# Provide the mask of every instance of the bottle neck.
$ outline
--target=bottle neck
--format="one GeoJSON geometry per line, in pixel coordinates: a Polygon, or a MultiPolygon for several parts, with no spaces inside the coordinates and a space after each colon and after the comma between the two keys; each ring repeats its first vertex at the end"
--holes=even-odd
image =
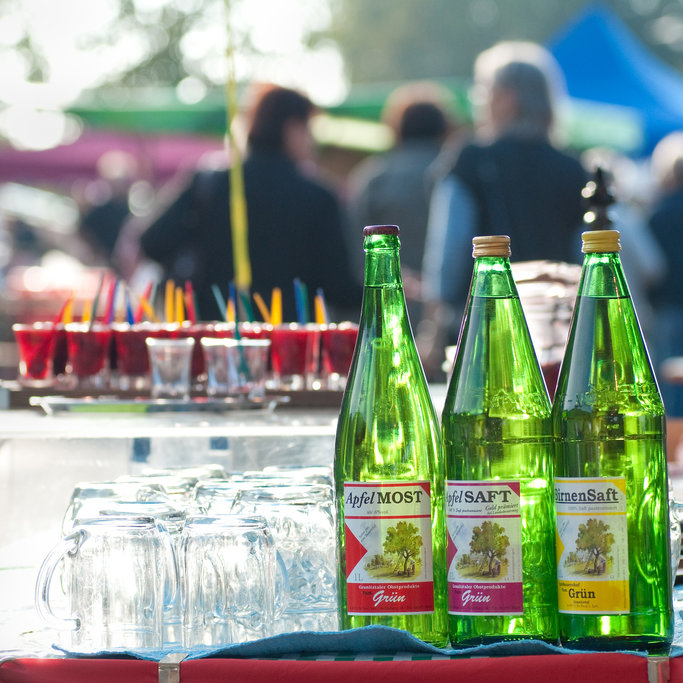
{"type": "Polygon", "coordinates": [[[402,292],[402,285],[399,254],[400,242],[398,237],[394,235],[374,235],[366,237],[364,246],[366,254],[365,274],[364,287],[392,287],[402,292]]]}
{"type": "Polygon", "coordinates": [[[490,297],[507,298],[518,295],[512,274],[509,259],[504,257],[484,256],[475,258],[474,263],[471,287],[471,297],[490,297]]]}
{"type": "Polygon", "coordinates": [[[585,254],[581,279],[578,292],[580,296],[593,297],[629,297],[629,291],[618,252],[594,252],[585,254]]]}

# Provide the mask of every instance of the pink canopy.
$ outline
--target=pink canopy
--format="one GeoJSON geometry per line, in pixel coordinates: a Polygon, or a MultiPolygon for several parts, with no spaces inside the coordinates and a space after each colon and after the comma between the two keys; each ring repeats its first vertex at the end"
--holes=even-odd
{"type": "Polygon", "coordinates": [[[107,131],[86,131],[73,143],[39,151],[21,151],[8,146],[0,147],[0,182],[15,182],[33,184],[67,185],[77,179],[92,179],[97,176],[96,167],[98,159],[107,151],[118,150],[129,153],[137,159],[142,175],[154,184],[162,183],[181,170],[192,169],[205,153],[223,150],[222,140],[216,138],[193,136],[136,134],[107,131]]]}

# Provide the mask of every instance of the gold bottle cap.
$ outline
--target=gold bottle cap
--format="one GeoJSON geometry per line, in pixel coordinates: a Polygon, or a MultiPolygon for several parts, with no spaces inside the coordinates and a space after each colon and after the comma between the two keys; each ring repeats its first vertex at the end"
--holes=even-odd
{"type": "Polygon", "coordinates": [[[620,252],[621,248],[619,237],[620,233],[616,230],[603,229],[603,230],[586,231],[582,233],[582,253],[620,252]]]}
{"type": "Polygon", "coordinates": [[[472,254],[474,258],[485,256],[489,256],[509,258],[511,254],[510,245],[510,238],[506,235],[492,235],[488,236],[477,236],[472,239],[473,249],[472,254]]]}

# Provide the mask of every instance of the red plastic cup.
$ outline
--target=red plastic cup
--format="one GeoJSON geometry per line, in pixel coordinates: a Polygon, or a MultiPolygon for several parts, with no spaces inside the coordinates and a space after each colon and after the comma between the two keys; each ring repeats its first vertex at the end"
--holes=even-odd
{"type": "Polygon", "coordinates": [[[246,322],[239,325],[240,334],[243,338],[250,339],[270,339],[272,327],[271,325],[264,323],[254,323],[246,322]]]}
{"type": "Polygon", "coordinates": [[[315,381],[319,358],[320,336],[320,326],[315,324],[302,325],[293,323],[273,327],[270,332],[271,346],[271,359],[275,386],[282,390],[289,390],[312,389],[315,381]]]}
{"type": "Polygon", "coordinates": [[[326,325],[321,330],[322,361],[323,375],[327,388],[333,390],[340,390],[344,388],[354,352],[358,330],[358,325],[350,322],[326,325]]]}
{"type": "Polygon", "coordinates": [[[112,323],[112,332],[117,361],[117,371],[116,384],[120,390],[129,390],[133,389],[146,390],[150,388],[150,371],[149,358],[145,338],[150,337],[158,337],[171,336],[174,327],[152,322],[144,322],[131,325],[127,323],[112,323]]]}
{"type": "Polygon", "coordinates": [[[31,386],[49,386],[53,380],[53,363],[57,334],[56,327],[51,323],[41,322],[30,324],[13,324],[12,328],[18,347],[20,360],[19,365],[19,382],[31,386]]]}
{"type": "Polygon", "coordinates": [[[65,326],[67,341],[68,360],[67,365],[67,375],[75,379],[79,386],[98,388],[105,388],[108,380],[108,360],[112,331],[110,326],[96,322],[91,325],[87,323],[70,323],[65,326]]]}

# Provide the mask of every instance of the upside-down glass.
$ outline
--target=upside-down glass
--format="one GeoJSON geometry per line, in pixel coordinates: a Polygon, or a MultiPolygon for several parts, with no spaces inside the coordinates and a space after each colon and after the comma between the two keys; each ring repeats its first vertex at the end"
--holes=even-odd
{"type": "Polygon", "coordinates": [[[198,516],[189,517],[182,536],[180,556],[181,560],[184,648],[217,646],[257,639],[273,634],[273,624],[281,612],[286,600],[286,576],[280,563],[270,531],[263,518],[232,515],[218,516],[198,516]]]}
{"type": "Polygon", "coordinates": [[[50,626],[69,633],[64,646],[74,652],[93,653],[102,651],[155,650],[163,646],[162,621],[167,594],[172,600],[177,590],[177,574],[173,575],[173,564],[169,561],[173,554],[170,537],[160,532],[153,518],[123,516],[81,520],[74,530],[55,545],[46,557],[38,573],[35,598],[37,611],[50,626]],[[66,612],[60,616],[53,611],[50,601],[52,578],[63,560],[64,566],[63,578],[67,601],[66,612]]]}

